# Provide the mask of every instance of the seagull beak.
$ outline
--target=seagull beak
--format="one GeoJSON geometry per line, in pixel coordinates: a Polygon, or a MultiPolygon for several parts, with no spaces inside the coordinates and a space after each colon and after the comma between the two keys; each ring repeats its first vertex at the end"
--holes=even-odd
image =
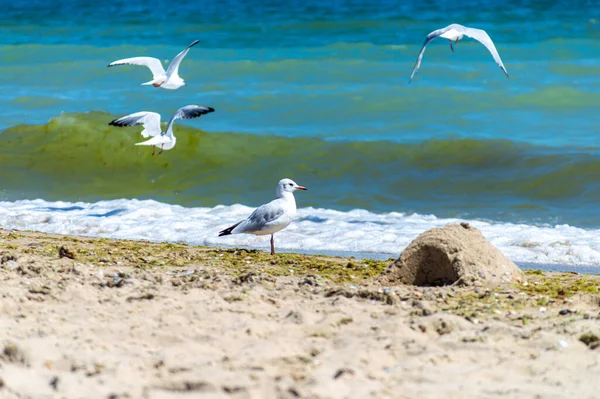
{"type": "Polygon", "coordinates": [[[297,191],[298,190],[307,190],[307,188],[303,186],[299,186],[299,185],[295,187],[297,191]]]}

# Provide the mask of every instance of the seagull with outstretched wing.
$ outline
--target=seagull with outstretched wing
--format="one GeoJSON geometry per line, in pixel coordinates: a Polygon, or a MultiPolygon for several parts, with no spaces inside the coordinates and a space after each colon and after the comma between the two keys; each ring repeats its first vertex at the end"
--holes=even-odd
{"type": "Polygon", "coordinates": [[[127,126],[136,126],[141,124],[144,128],[141,133],[143,137],[150,137],[150,139],[143,142],[136,143],[136,145],[152,145],[152,155],[155,155],[155,146],[160,146],[161,148],[159,155],[165,150],[173,149],[176,143],[176,138],[173,133],[173,124],[176,119],[191,119],[196,118],[208,113],[214,112],[214,108],[196,105],[187,105],[177,110],[173,115],[168,123],[166,130],[162,132],[160,114],[153,112],[149,112],[143,111],[121,117],[110,122],[109,125],[122,127],[127,126]]]}
{"type": "Polygon", "coordinates": [[[109,67],[121,65],[134,65],[145,66],[149,68],[153,75],[153,80],[141,84],[143,85],[151,85],[158,88],[159,87],[166,89],[174,90],[186,85],[183,79],[178,74],[181,62],[188,52],[190,48],[200,42],[196,40],[177,55],[170,63],[166,71],[163,67],[159,59],[151,57],[136,57],[118,60],[111,63],[107,66],[109,67]]]}
{"type": "Polygon", "coordinates": [[[448,39],[450,43],[451,50],[453,51],[452,41],[457,42],[465,36],[469,37],[478,41],[488,49],[495,61],[505,74],[509,77],[508,73],[493,42],[487,33],[483,30],[474,28],[470,28],[459,24],[452,24],[444,28],[436,30],[428,34],[422,47],[413,70],[410,77],[409,84],[412,80],[419,68],[427,45],[435,38],[440,37],[448,39]]]}

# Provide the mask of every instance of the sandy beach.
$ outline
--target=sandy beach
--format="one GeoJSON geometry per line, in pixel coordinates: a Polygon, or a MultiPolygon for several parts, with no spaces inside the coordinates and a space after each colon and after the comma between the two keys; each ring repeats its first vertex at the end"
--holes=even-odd
{"type": "Polygon", "coordinates": [[[290,254],[268,255],[262,252],[131,241],[85,238],[0,230],[2,296],[0,300],[1,353],[0,358],[0,398],[13,398],[475,398],[597,398],[600,350],[595,350],[600,333],[599,276],[527,271],[525,282],[493,290],[458,287],[383,286],[374,278],[391,262],[290,254]]]}
{"type": "Polygon", "coordinates": [[[182,399],[187,398],[310,399],[600,399],[600,115],[591,109],[600,103],[600,1],[478,1],[303,0],[156,1],[46,1],[12,0],[0,12],[0,309],[0,399],[182,399]]]}

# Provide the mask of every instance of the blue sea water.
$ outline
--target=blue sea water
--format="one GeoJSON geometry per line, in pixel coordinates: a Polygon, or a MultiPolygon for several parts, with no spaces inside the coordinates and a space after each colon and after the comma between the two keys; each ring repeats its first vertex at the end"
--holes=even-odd
{"type": "MultiPolygon", "coordinates": [[[[22,209],[21,199],[93,203],[137,199],[201,209],[240,203],[252,207],[271,199],[276,181],[287,176],[312,189],[297,199],[300,207],[340,212],[362,209],[374,215],[404,214],[449,221],[454,218],[502,226],[529,226],[513,244],[525,246],[546,239],[542,229],[583,229],[587,241],[566,248],[554,261],[579,264],[600,262],[600,244],[595,233],[600,227],[600,149],[598,137],[600,122],[600,1],[537,1],[477,1],[458,3],[439,0],[418,2],[346,0],[328,1],[165,1],[14,1],[3,5],[0,20],[0,193],[6,209],[22,209]],[[175,124],[178,146],[157,158],[132,144],[141,139],[138,128],[120,129],[106,126],[115,117],[143,110],[160,112],[165,119],[180,106],[196,103],[215,107],[216,113],[175,124]],[[139,86],[152,77],[146,68],[133,66],[105,67],[116,59],[149,54],[167,62],[196,38],[201,42],[191,50],[179,69],[188,86],[172,91],[139,86]],[[419,73],[410,85],[407,81],[427,32],[456,22],[486,30],[493,39],[509,73],[508,80],[482,45],[466,38],[454,45],[454,53],[443,38],[429,44],[419,73]],[[565,260],[569,250],[579,255],[565,260]]],[[[289,249],[332,249],[322,243],[304,242],[302,248],[289,241],[289,249]]],[[[6,220],[4,226],[31,228],[24,220],[6,220]]],[[[373,252],[392,251],[391,246],[373,244],[373,252]]],[[[524,255],[516,260],[536,261],[524,255]]]]}

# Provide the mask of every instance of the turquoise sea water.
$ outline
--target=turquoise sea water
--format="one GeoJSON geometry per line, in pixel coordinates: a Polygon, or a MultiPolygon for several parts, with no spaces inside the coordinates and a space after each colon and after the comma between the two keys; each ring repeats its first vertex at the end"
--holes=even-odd
{"type": "Polygon", "coordinates": [[[177,1],[50,2],[34,0],[5,3],[0,21],[0,200],[42,199],[50,201],[96,201],[126,198],[151,199],[190,207],[240,203],[254,207],[271,198],[274,185],[281,177],[290,177],[312,189],[299,200],[299,205],[345,211],[357,208],[376,213],[400,212],[531,225],[567,225],[591,229],[600,228],[600,113],[600,1],[554,1],[477,1],[457,4],[440,0],[413,2],[382,1],[177,1]],[[141,128],[118,129],[106,125],[112,118],[143,110],[160,112],[165,120],[180,106],[196,103],[214,107],[216,112],[198,119],[175,124],[178,146],[158,157],[151,157],[147,148],[135,147],[141,128]],[[144,54],[168,60],[197,38],[201,42],[191,50],[179,69],[188,86],[173,92],[139,85],[152,77],[146,68],[130,66],[105,68],[110,61],[144,54]],[[428,46],[421,69],[411,84],[406,83],[426,34],[454,22],[485,29],[494,40],[511,78],[507,80],[484,47],[465,37],[451,53],[447,41],[438,38],[428,46]]]}

